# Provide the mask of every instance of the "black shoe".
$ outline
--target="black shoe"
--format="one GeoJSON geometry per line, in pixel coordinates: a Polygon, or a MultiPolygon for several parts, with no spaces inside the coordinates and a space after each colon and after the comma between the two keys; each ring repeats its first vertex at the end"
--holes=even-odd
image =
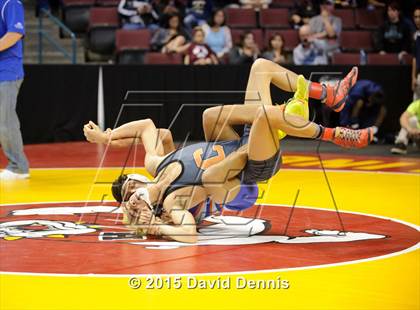
{"type": "Polygon", "coordinates": [[[403,155],[407,154],[407,146],[403,143],[398,143],[391,149],[391,153],[395,154],[399,154],[403,155]]]}

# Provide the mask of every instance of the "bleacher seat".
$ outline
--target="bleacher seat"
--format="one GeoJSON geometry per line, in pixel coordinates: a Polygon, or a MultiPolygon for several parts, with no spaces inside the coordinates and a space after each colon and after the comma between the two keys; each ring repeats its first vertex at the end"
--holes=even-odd
{"type": "Polygon", "coordinates": [[[372,33],[369,31],[343,31],[340,36],[341,48],[345,51],[359,51],[363,49],[367,52],[373,50],[372,33]]]}
{"type": "Polygon", "coordinates": [[[376,29],[383,24],[383,12],[384,11],[380,10],[369,11],[365,9],[356,9],[355,14],[355,19],[357,26],[363,29],[373,30],[376,29]]]}
{"type": "Polygon", "coordinates": [[[340,17],[342,21],[342,25],[343,29],[355,29],[356,25],[355,22],[354,11],[351,9],[338,9],[340,10],[335,10],[333,13],[334,16],[340,17]]]}
{"type": "Polygon", "coordinates": [[[411,65],[412,65],[413,57],[413,55],[411,54],[405,54],[402,58],[402,64],[411,65]]]}
{"type": "Polygon", "coordinates": [[[259,18],[260,26],[263,28],[290,28],[289,19],[289,13],[288,9],[265,9],[260,11],[259,18]]]}
{"type": "Polygon", "coordinates": [[[256,18],[256,14],[254,9],[227,9],[226,12],[226,21],[228,26],[235,28],[253,28],[257,27],[256,18]]]}
{"type": "Polygon", "coordinates": [[[89,24],[90,8],[95,4],[95,0],[62,0],[62,20],[67,27],[73,32],[77,34],[81,34],[85,33],[87,29],[89,24]]]}
{"type": "Polygon", "coordinates": [[[117,7],[120,1],[121,0],[96,0],[96,4],[97,6],[108,7],[117,7]]]}
{"type": "Polygon", "coordinates": [[[149,50],[150,46],[150,40],[151,36],[150,31],[146,29],[142,30],[123,30],[121,29],[116,31],[116,50],[118,63],[123,64],[139,64],[143,63],[143,57],[145,51],[149,50]]]}
{"type": "Polygon", "coordinates": [[[169,54],[157,53],[154,52],[150,53],[146,53],[144,57],[144,63],[147,64],[182,64],[182,55],[180,54],[169,54]]]}
{"type": "Polygon", "coordinates": [[[284,50],[287,51],[292,51],[300,42],[298,32],[297,30],[285,30],[269,29],[265,31],[265,37],[264,41],[266,46],[268,46],[269,40],[270,37],[276,33],[278,33],[282,35],[284,39],[284,50]]]}
{"type": "Polygon", "coordinates": [[[360,54],[358,53],[334,53],[332,56],[332,64],[335,65],[359,65],[360,63],[360,54]]]}
{"type": "Polygon", "coordinates": [[[116,8],[110,8],[96,7],[90,9],[90,20],[88,34],[88,47],[89,51],[100,54],[105,55],[109,55],[113,54],[115,47],[115,34],[116,30],[119,26],[119,18],[118,13],[116,8]]]}
{"type": "Polygon", "coordinates": [[[257,28],[255,29],[244,30],[242,29],[231,29],[232,39],[234,45],[239,44],[241,35],[247,31],[249,31],[254,35],[254,39],[258,46],[261,51],[264,47],[263,41],[263,37],[262,30],[257,28]]]}
{"type": "Polygon", "coordinates": [[[277,8],[290,8],[294,6],[295,2],[295,0],[272,0],[270,7],[277,8]]]}
{"type": "Polygon", "coordinates": [[[384,55],[377,53],[369,53],[367,56],[367,64],[372,65],[397,65],[400,63],[398,58],[398,54],[382,54],[384,55]]]}

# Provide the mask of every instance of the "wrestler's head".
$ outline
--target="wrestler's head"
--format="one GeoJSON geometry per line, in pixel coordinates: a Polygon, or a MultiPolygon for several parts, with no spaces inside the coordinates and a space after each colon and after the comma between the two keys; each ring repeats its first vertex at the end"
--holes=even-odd
{"type": "Polygon", "coordinates": [[[113,182],[112,187],[112,193],[115,199],[120,203],[128,200],[131,195],[139,188],[145,188],[150,181],[146,176],[139,174],[122,174],[113,182]]]}

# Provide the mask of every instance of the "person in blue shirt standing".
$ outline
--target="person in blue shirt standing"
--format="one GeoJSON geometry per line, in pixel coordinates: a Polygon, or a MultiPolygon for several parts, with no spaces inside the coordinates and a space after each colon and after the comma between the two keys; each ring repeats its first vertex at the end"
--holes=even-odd
{"type": "Polygon", "coordinates": [[[20,130],[20,125],[16,111],[17,96],[24,77],[22,39],[25,34],[24,25],[24,10],[22,2],[18,0],[0,0],[0,142],[3,150],[8,160],[8,165],[0,174],[0,180],[21,179],[29,178],[29,171],[28,162],[23,151],[23,147],[22,136],[20,130]]]}

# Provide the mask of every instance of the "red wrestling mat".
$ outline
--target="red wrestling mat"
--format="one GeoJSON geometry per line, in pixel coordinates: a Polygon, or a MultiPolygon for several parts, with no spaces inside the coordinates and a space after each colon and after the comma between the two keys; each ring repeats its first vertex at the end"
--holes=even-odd
{"type": "Polygon", "coordinates": [[[13,272],[75,274],[170,274],[235,272],[317,266],[373,258],[402,251],[416,245],[420,239],[420,235],[416,228],[404,223],[368,215],[341,213],[347,235],[336,235],[340,227],[336,213],[331,211],[306,208],[295,208],[285,238],[284,233],[291,208],[279,206],[255,206],[239,216],[250,219],[244,222],[208,223],[211,228],[219,228],[213,236],[194,245],[186,246],[171,242],[159,240],[142,240],[133,238],[120,222],[121,216],[112,205],[82,209],[83,203],[62,203],[58,204],[43,204],[2,206],[0,216],[0,272],[13,272]],[[238,235],[232,235],[232,230],[243,231],[238,235]],[[227,230],[231,234],[223,235],[227,230]]]}

